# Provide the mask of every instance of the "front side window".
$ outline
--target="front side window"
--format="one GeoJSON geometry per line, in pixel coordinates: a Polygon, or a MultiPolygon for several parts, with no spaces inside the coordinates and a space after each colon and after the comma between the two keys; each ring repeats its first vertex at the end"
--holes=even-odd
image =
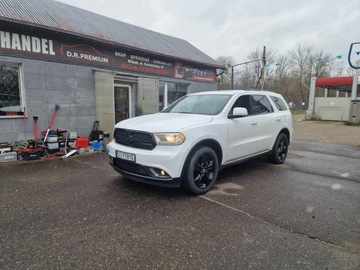
{"type": "Polygon", "coordinates": [[[238,107],[242,107],[247,109],[248,113],[248,115],[256,115],[268,113],[273,112],[273,109],[268,99],[265,95],[244,95],[240,97],[239,97],[234,104],[229,114],[230,116],[232,113],[233,108],[238,107]]]}
{"type": "Polygon", "coordinates": [[[0,117],[7,116],[14,116],[23,114],[22,109],[22,102],[20,84],[20,78],[19,65],[15,64],[0,62],[0,117]]]}

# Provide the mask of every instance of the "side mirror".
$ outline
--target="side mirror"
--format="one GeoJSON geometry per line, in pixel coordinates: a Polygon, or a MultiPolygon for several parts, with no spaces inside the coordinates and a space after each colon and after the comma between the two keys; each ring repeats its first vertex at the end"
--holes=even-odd
{"type": "Polygon", "coordinates": [[[243,117],[248,115],[248,112],[246,108],[242,107],[235,107],[234,109],[233,107],[232,115],[229,116],[230,119],[234,118],[243,117]]]}

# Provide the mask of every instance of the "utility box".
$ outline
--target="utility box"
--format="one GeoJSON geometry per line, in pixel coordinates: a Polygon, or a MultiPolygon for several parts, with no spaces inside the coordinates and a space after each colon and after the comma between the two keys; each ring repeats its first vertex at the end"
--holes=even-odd
{"type": "Polygon", "coordinates": [[[352,99],[350,108],[349,123],[352,124],[360,124],[360,100],[353,100],[352,99]]]}

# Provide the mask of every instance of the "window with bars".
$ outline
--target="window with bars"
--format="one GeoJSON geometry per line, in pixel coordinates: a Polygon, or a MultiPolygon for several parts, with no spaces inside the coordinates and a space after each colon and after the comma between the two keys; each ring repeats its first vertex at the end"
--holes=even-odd
{"type": "Polygon", "coordinates": [[[20,78],[20,68],[19,64],[0,62],[0,117],[23,115],[23,113],[20,78]]]}

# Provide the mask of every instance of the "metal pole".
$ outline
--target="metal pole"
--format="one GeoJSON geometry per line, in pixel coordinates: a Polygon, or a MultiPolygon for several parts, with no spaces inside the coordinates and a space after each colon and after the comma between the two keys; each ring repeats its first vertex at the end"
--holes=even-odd
{"type": "Polygon", "coordinates": [[[257,59],[241,63],[237,64],[231,66],[231,90],[233,90],[234,86],[234,67],[237,66],[247,64],[258,61],[265,59],[263,58],[259,58],[261,59],[257,59]]]}
{"type": "Polygon", "coordinates": [[[233,75],[234,71],[234,66],[232,66],[231,69],[231,90],[233,90],[233,82],[234,78],[233,80],[234,73],[233,75]]]}
{"type": "Polygon", "coordinates": [[[263,52],[262,63],[263,61],[261,76],[260,80],[261,82],[261,89],[263,89],[264,85],[265,77],[266,61],[266,46],[264,46],[263,48],[263,52]]]}

